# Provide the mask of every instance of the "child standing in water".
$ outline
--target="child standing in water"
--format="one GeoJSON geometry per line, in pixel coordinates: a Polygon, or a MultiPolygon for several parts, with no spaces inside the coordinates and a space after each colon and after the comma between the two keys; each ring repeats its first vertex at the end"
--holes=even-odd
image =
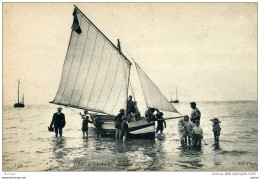
{"type": "Polygon", "coordinates": [[[215,124],[212,125],[213,129],[212,130],[214,134],[214,141],[215,139],[214,145],[217,147],[219,147],[219,138],[221,129],[219,123],[221,123],[218,118],[215,118],[210,120],[215,124]]]}
{"type": "Polygon", "coordinates": [[[203,139],[203,131],[201,127],[200,126],[200,121],[198,120],[195,121],[195,126],[193,127],[192,132],[194,140],[194,142],[193,147],[198,150],[202,149],[201,148],[201,139],[203,139]]]}
{"type": "Polygon", "coordinates": [[[184,116],[185,128],[185,145],[190,147],[191,145],[191,140],[190,136],[191,136],[192,129],[195,125],[193,122],[189,121],[189,116],[187,115],[184,116]]]}
{"type": "Polygon", "coordinates": [[[84,110],[84,114],[79,113],[81,114],[79,115],[81,115],[83,120],[82,125],[83,139],[85,136],[85,134],[87,138],[88,136],[88,124],[89,122],[92,123],[94,123],[90,120],[89,120],[88,111],[89,110],[84,110]]]}
{"type": "Polygon", "coordinates": [[[185,145],[185,123],[183,119],[180,119],[178,123],[178,128],[180,140],[181,146],[184,147],[185,145]]]}

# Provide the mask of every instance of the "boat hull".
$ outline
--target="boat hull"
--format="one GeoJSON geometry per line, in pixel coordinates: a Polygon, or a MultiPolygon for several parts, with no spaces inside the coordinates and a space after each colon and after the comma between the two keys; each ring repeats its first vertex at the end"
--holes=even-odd
{"type": "Polygon", "coordinates": [[[14,106],[14,108],[24,108],[26,106],[24,104],[20,103],[15,103],[14,106]]]}
{"type": "MultiPolygon", "coordinates": [[[[132,121],[128,122],[129,131],[128,138],[132,138],[137,139],[135,138],[150,139],[154,139],[155,137],[155,122],[153,121],[147,122],[149,121],[145,118],[141,118],[140,120],[136,121],[132,121]]],[[[116,116],[111,116],[99,115],[101,116],[95,115],[91,115],[91,119],[93,119],[96,117],[102,122],[101,129],[102,127],[101,135],[104,136],[109,136],[114,137],[116,132],[115,126],[113,120],[115,117],[116,116]]]]}

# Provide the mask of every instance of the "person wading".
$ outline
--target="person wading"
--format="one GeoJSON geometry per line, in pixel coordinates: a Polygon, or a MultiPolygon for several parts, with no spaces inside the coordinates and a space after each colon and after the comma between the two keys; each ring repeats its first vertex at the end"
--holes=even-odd
{"type": "Polygon", "coordinates": [[[189,117],[190,116],[186,115],[184,117],[185,128],[184,126],[185,130],[185,145],[190,147],[191,145],[191,136],[190,138],[192,130],[192,129],[195,125],[194,123],[189,121],[189,117]]]}
{"type": "Polygon", "coordinates": [[[163,113],[162,112],[158,112],[156,115],[157,119],[157,125],[156,132],[157,134],[159,130],[161,134],[162,133],[164,129],[164,127],[165,126],[166,129],[166,123],[164,119],[163,121],[163,113]],[[164,126],[162,125],[164,124],[164,126]]]}
{"type": "Polygon", "coordinates": [[[200,122],[201,121],[197,120],[195,121],[195,125],[192,130],[193,140],[194,140],[193,147],[198,150],[202,149],[201,148],[201,141],[203,138],[203,131],[201,127],[200,126],[200,122]]]}
{"type": "Polygon", "coordinates": [[[114,120],[115,127],[116,131],[116,139],[121,139],[122,131],[121,125],[123,120],[122,119],[122,118],[125,114],[124,115],[125,111],[124,109],[120,109],[119,113],[114,120]]]}
{"type": "Polygon", "coordinates": [[[61,114],[62,109],[63,108],[59,107],[57,108],[57,112],[53,114],[52,123],[51,121],[50,127],[51,129],[54,124],[55,132],[56,137],[58,137],[58,132],[61,138],[62,136],[62,130],[65,126],[66,125],[65,116],[62,112],[61,114]]]}
{"type": "Polygon", "coordinates": [[[192,107],[191,117],[190,115],[190,119],[194,124],[195,120],[199,120],[200,122],[201,114],[199,110],[196,106],[196,103],[195,102],[191,102],[190,105],[191,109],[192,107]]]}
{"type": "Polygon", "coordinates": [[[122,120],[123,120],[121,125],[123,140],[123,142],[125,142],[127,137],[128,137],[129,128],[128,125],[127,121],[127,117],[125,114],[122,118],[122,120]]]}
{"type": "Polygon", "coordinates": [[[87,138],[88,136],[88,123],[93,123],[93,121],[89,120],[88,111],[89,110],[84,110],[84,114],[80,113],[81,117],[82,115],[83,122],[82,120],[82,125],[83,139],[85,136],[85,134],[87,138]]]}
{"type": "Polygon", "coordinates": [[[214,143],[215,147],[219,147],[219,138],[221,129],[219,123],[221,123],[218,118],[215,118],[210,120],[215,124],[212,125],[213,129],[212,130],[214,134],[215,143],[214,141],[214,143]]]}

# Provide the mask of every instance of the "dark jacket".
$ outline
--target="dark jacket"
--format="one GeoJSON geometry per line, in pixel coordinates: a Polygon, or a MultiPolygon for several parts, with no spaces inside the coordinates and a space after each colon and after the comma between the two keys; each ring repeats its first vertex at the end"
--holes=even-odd
{"type": "Polygon", "coordinates": [[[51,128],[53,124],[54,126],[54,128],[62,128],[66,125],[65,116],[63,113],[57,114],[59,113],[54,113],[50,127],[51,125],[51,128]]]}

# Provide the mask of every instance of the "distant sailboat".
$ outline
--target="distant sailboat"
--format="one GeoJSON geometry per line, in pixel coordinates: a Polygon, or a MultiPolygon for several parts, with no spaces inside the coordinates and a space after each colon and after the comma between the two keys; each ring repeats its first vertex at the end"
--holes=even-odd
{"type": "Polygon", "coordinates": [[[177,95],[177,85],[176,88],[176,99],[174,100],[173,101],[171,96],[170,104],[171,103],[179,103],[179,101],[177,95]]]}
{"type": "Polygon", "coordinates": [[[21,108],[25,107],[24,102],[24,96],[23,94],[22,102],[19,101],[19,93],[20,83],[20,79],[18,82],[18,103],[16,103],[14,104],[14,108],[21,108]]]}
{"type": "MultiPolygon", "coordinates": [[[[102,123],[102,135],[114,135],[116,131],[114,123],[114,117],[118,114],[120,109],[125,109],[127,112],[127,103],[130,78],[130,69],[132,64],[122,52],[119,41],[117,47],[76,7],[76,5],[73,13],[74,17],[69,45],[67,51],[59,87],[56,95],[54,99],[51,103],[79,109],[87,109],[97,114],[91,113],[90,115],[91,119],[98,118],[102,123]]],[[[142,88],[147,108],[154,108],[179,114],[178,112],[140,67],[137,63],[134,62],[142,88]]],[[[155,135],[155,121],[149,121],[144,117],[140,117],[140,119],[135,121],[129,121],[129,136],[141,137],[154,139],[155,135]]],[[[180,118],[178,117],[171,117],[171,119],[176,118],[180,118]]]]}

